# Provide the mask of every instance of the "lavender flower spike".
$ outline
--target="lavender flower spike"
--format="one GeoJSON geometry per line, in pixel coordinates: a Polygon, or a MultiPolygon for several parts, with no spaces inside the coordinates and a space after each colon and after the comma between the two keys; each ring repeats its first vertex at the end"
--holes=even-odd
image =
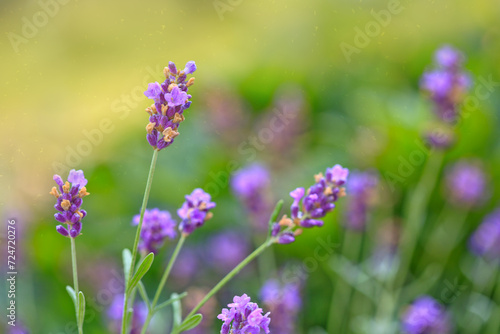
{"type": "Polygon", "coordinates": [[[364,231],[367,223],[369,210],[372,205],[373,200],[376,194],[375,193],[378,182],[378,176],[372,172],[356,172],[351,174],[348,187],[347,186],[349,201],[347,206],[347,210],[345,222],[345,227],[348,229],[361,232],[364,231]]]}
{"type": "Polygon", "coordinates": [[[183,71],[178,70],[175,64],[172,62],[164,69],[164,73],[166,80],[161,84],[157,82],[148,84],[148,89],[144,92],[145,96],[154,101],[152,105],[146,109],[150,116],[148,125],[146,127],[148,143],[156,150],[161,150],[172,144],[175,138],[179,135],[178,128],[180,124],[185,118],[183,112],[191,106],[190,96],[187,92],[189,87],[194,84],[194,78],[187,79],[187,74],[192,74],[196,69],[195,61],[189,61],[183,71]]]}
{"type": "Polygon", "coordinates": [[[55,214],[55,219],[61,223],[66,224],[66,227],[62,225],[58,225],[56,228],[57,232],[66,237],[74,238],[80,235],[82,227],[81,221],[86,215],[86,211],[80,208],[83,202],[82,198],[90,194],[86,190],[87,181],[85,178],[82,170],[77,171],[73,169],[69,172],[68,181],[64,182],[59,175],[54,175],[53,179],[56,183],[58,187],[53,187],[50,193],[58,200],[54,208],[60,212],[55,214]]]}
{"type": "Polygon", "coordinates": [[[255,228],[261,232],[267,231],[268,225],[268,218],[272,210],[269,199],[270,173],[265,167],[259,164],[253,164],[235,172],[231,180],[231,186],[233,191],[243,204],[250,217],[250,219],[255,228]]]}
{"type": "MultiPolygon", "coordinates": [[[[140,235],[141,241],[138,247],[142,251],[146,253],[152,252],[156,254],[166,238],[174,239],[176,236],[176,222],[172,219],[171,214],[167,211],[162,211],[157,208],[149,210],[146,210],[144,214],[142,229],[140,235]]],[[[140,215],[136,215],[133,219],[132,225],[138,225],[140,220],[140,215]]]]}
{"type": "Polygon", "coordinates": [[[446,176],[446,194],[450,201],[456,205],[469,207],[478,205],[485,199],[487,190],[485,173],[478,162],[462,160],[448,168],[446,176]]]}
{"type": "Polygon", "coordinates": [[[217,205],[213,202],[211,202],[211,196],[198,187],[189,195],[184,196],[186,200],[183,204],[181,208],[177,210],[178,215],[182,220],[179,226],[180,231],[185,235],[189,235],[197,228],[201,227],[205,221],[210,219],[214,215],[209,211],[217,205]]]}
{"type": "Polygon", "coordinates": [[[322,218],[335,208],[335,202],[341,197],[345,196],[345,189],[341,186],[346,183],[349,172],[349,170],[339,165],[336,165],[331,168],[327,168],[324,176],[322,173],[315,175],[316,183],[309,188],[306,193],[305,188],[298,188],[289,193],[293,200],[291,207],[291,217],[283,216],[281,220],[272,226],[271,234],[278,243],[285,244],[293,242],[296,236],[302,232],[302,228],[321,227],[323,224],[322,218]]]}
{"type": "Polygon", "coordinates": [[[258,334],[262,331],[267,334],[270,333],[269,325],[271,320],[269,317],[270,311],[263,316],[263,311],[257,304],[250,301],[251,299],[245,293],[241,296],[234,296],[233,303],[227,304],[230,309],[224,308],[217,318],[223,321],[223,324],[220,333],[223,334],[258,334]]]}
{"type": "Polygon", "coordinates": [[[420,85],[423,90],[428,93],[434,105],[434,110],[437,116],[444,122],[452,123],[457,120],[459,113],[459,105],[463,100],[465,94],[471,85],[471,80],[468,74],[462,68],[464,57],[460,52],[448,46],[444,46],[436,52],[435,57],[437,68],[433,70],[424,73],[421,80],[420,85]]]}
{"type": "Polygon", "coordinates": [[[422,296],[413,302],[413,304],[409,306],[403,316],[402,325],[402,331],[406,334],[446,334],[451,332],[449,318],[443,306],[429,296],[422,296]]]}
{"type": "Polygon", "coordinates": [[[489,260],[494,261],[500,259],[500,209],[496,209],[495,211],[487,216],[471,237],[469,241],[469,247],[472,253],[478,256],[482,256],[489,260]]]}
{"type": "Polygon", "coordinates": [[[271,333],[292,334],[296,333],[295,323],[299,312],[301,308],[302,302],[300,295],[300,285],[296,283],[281,284],[276,279],[271,279],[265,283],[261,290],[261,297],[264,304],[271,312],[273,315],[273,321],[270,325],[271,333]]]}

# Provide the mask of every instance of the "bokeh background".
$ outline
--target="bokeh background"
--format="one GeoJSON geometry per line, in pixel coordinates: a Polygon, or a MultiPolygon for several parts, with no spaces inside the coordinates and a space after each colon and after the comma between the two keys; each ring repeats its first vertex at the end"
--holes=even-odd
{"type": "MultiPolygon", "coordinates": [[[[399,11],[362,46],[356,45],[356,32],[375,20],[372,11],[388,10],[388,1],[258,1],[149,1],[137,2],[56,0],[26,1],[3,0],[0,5],[0,63],[1,189],[2,235],[6,235],[6,218],[16,218],[18,231],[18,320],[33,333],[72,333],[65,327],[74,317],[71,303],[64,288],[71,280],[69,241],[55,232],[53,199],[48,193],[53,185],[52,175],[59,172],[64,178],[70,168],[83,169],[89,181],[84,233],[77,241],[81,286],[88,298],[95,296],[95,319],[86,323],[87,333],[109,333],[109,322],[105,314],[111,297],[98,294],[119,273],[121,248],[131,247],[135,230],[129,223],[139,211],[152,151],[145,139],[146,108],[151,103],[142,94],[148,83],[163,80],[162,68],[172,59],[181,68],[189,59],[197,62],[196,83],[190,90],[193,102],[174,145],[160,153],[149,206],[174,211],[183,203],[183,196],[196,187],[204,187],[218,204],[213,219],[188,240],[187,250],[192,252],[194,269],[183,279],[173,280],[167,291],[183,291],[188,284],[202,290],[214,285],[226,269],[215,269],[202,255],[211,237],[228,229],[243,237],[251,251],[255,237],[240,202],[232,193],[227,180],[234,169],[256,162],[266,165],[273,175],[268,195],[273,199],[285,198],[289,206],[288,192],[298,186],[310,186],[314,174],[339,163],[353,170],[378,169],[382,194],[372,217],[367,249],[374,249],[383,237],[377,230],[388,224],[399,225],[404,198],[418,181],[422,166],[418,163],[410,174],[392,186],[387,183],[387,173],[398,173],[399,164],[418,148],[421,132],[433,118],[429,101],[419,90],[419,77],[431,64],[434,50],[444,44],[452,44],[467,56],[465,67],[476,81],[483,78],[499,82],[500,28],[498,24],[500,5],[497,1],[400,1],[399,11]],[[271,139],[251,144],[284,104],[294,112],[284,132],[274,133],[271,139]],[[342,52],[342,42],[358,49],[348,56],[342,52]]],[[[500,88],[497,84],[458,127],[458,142],[445,156],[445,164],[466,157],[480,160],[489,177],[489,198],[466,217],[471,232],[498,203],[500,154],[499,127],[500,88]]],[[[303,309],[297,318],[297,333],[325,333],[330,315],[331,296],[338,277],[329,267],[329,261],[322,261],[305,276],[302,291],[303,309]]],[[[322,228],[309,230],[293,244],[273,247],[276,267],[301,266],[317,246],[317,238],[340,240],[343,212],[342,203],[322,228]]],[[[223,291],[213,303],[213,333],[217,332],[216,313],[236,294],[247,293],[258,301],[264,274],[275,275],[252,264],[223,291]]],[[[467,282],[459,263],[467,253],[465,244],[454,251],[454,261],[446,267],[445,279],[467,282]]],[[[447,201],[440,175],[427,216],[436,218],[447,201]]],[[[157,280],[173,246],[167,244],[145,280],[150,287],[157,280]]],[[[444,280],[425,292],[438,297],[445,286],[444,280]]],[[[424,259],[433,257],[420,249],[418,255],[424,259]]],[[[2,288],[2,310],[6,296],[2,288]]]]}

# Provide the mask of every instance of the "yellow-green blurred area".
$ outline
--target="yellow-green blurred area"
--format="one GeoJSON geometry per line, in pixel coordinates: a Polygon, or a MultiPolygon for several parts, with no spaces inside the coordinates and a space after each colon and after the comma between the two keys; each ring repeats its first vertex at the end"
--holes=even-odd
{"type": "MultiPolygon", "coordinates": [[[[354,170],[379,169],[385,196],[372,224],[379,226],[402,215],[402,201],[418,180],[422,164],[392,188],[386,181],[386,173],[397,173],[402,160],[419,148],[420,134],[434,119],[430,102],[419,91],[419,77],[431,65],[434,51],[443,44],[453,45],[467,56],[465,67],[475,81],[493,80],[491,91],[458,126],[458,143],[445,155],[445,164],[463,157],[481,159],[489,176],[490,200],[469,215],[467,223],[471,232],[498,203],[500,151],[498,110],[500,106],[500,27],[498,23],[500,4],[496,1],[350,1],[346,0],[276,1],[246,0],[132,1],[60,0],[21,1],[3,0],[0,4],[0,63],[1,189],[0,206],[3,220],[14,217],[18,223],[18,319],[35,333],[74,333],[64,326],[74,320],[73,308],[64,287],[72,283],[68,240],[55,232],[54,198],[49,195],[55,172],[66,178],[69,169],[83,169],[89,181],[83,207],[89,212],[77,243],[81,285],[88,298],[95,298],[113,269],[120,274],[121,249],[132,246],[135,229],[129,224],[140,208],[152,151],[145,138],[148,116],[144,109],[152,103],[142,94],[149,82],[164,81],[163,68],[172,60],[181,69],[187,61],[196,60],[195,85],[189,89],[193,102],[174,144],[160,153],[148,207],[175,211],[195,187],[205,188],[217,203],[213,218],[186,242],[192,246],[218,231],[229,228],[249,232],[248,223],[238,200],[232,194],[227,181],[233,170],[258,161],[272,169],[272,198],[285,198],[289,207],[288,191],[313,183],[313,175],[337,163],[354,170]],[[268,126],[282,97],[299,100],[301,113],[290,128],[254,145],[252,139],[268,126]],[[380,10],[390,14],[382,25],[375,19],[380,10]],[[360,30],[368,34],[362,46],[356,39],[360,30]],[[355,51],[346,53],[347,43],[355,51]]],[[[332,289],[329,277],[320,265],[309,273],[303,292],[304,310],[298,319],[298,333],[326,327],[332,289]]],[[[311,257],[318,237],[337,236],[343,212],[341,201],[322,229],[307,230],[295,244],[274,247],[279,264],[311,257]]],[[[236,294],[247,293],[257,300],[260,284],[254,264],[219,297],[215,313],[236,294]]],[[[85,325],[88,333],[106,333],[109,298],[95,303],[96,318],[85,325]]],[[[152,286],[158,281],[173,246],[167,243],[144,282],[152,286]]],[[[436,217],[446,202],[440,179],[432,198],[428,217],[436,217]]],[[[214,286],[219,276],[207,276],[199,283],[204,288],[214,286]]],[[[456,278],[460,268],[451,265],[447,277],[456,278]]],[[[467,252],[465,245],[453,253],[456,258],[467,252]]],[[[375,231],[368,239],[374,246],[379,236],[375,231]]]]}

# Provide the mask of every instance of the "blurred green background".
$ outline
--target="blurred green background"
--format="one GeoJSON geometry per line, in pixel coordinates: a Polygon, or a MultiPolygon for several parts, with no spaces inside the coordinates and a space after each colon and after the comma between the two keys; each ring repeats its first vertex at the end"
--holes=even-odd
{"type": "MultiPolygon", "coordinates": [[[[422,130],[433,117],[430,104],[418,90],[419,77],[431,63],[434,50],[444,44],[452,44],[467,56],[466,68],[475,79],[492,77],[495,82],[500,81],[499,55],[500,51],[499,3],[495,1],[400,1],[401,10],[364,45],[348,57],[341,51],[342,42],[356,47],[356,32],[375,20],[372,11],[388,10],[388,1],[226,1],[145,1],[141,2],[95,1],[1,1],[0,6],[0,56],[1,195],[0,206],[4,223],[9,216],[18,219],[19,241],[18,319],[35,333],[63,333],[65,324],[73,320],[72,305],[63,287],[71,282],[69,242],[55,232],[53,199],[49,194],[54,172],[66,177],[68,168],[84,169],[91,196],[85,199],[84,235],[77,240],[82,289],[94,297],[110,277],[110,267],[120,273],[120,249],[132,246],[134,231],[129,222],[139,210],[152,152],[145,139],[146,108],[150,103],[142,94],[148,83],[163,80],[162,68],[172,59],[181,68],[186,61],[196,60],[196,83],[190,90],[193,102],[174,145],[160,153],[149,206],[175,211],[194,187],[212,187],[213,199],[218,203],[213,219],[188,242],[194,244],[226,226],[245,230],[246,218],[226,182],[231,163],[241,167],[255,161],[267,164],[273,171],[273,198],[287,198],[289,190],[312,183],[312,175],[337,162],[351,169],[377,168],[381,174],[384,193],[375,225],[401,215],[401,200],[418,179],[420,166],[392,190],[383,179],[388,172],[397,173],[400,157],[407,158],[416,148],[422,130]],[[283,91],[302,98],[300,116],[282,145],[280,134],[253,154],[242,153],[241,146],[266,125],[283,91]],[[95,135],[94,143],[88,144],[87,132],[95,135]]],[[[497,85],[490,96],[481,103],[459,127],[459,142],[446,156],[446,162],[463,157],[481,158],[490,178],[491,199],[467,218],[472,230],[497,203],[500,159],[497,112],[500,102],[497,85]]],[[[304,311],[299,320],[303,332],[326,326],[332,286],[328,276],[321,268],[309,273],[304,293],[304,311]]],[[[332,235],[335,240],[342,215],[342,204],[324,228],[307,231],[294,245],[274,247],[280,263],[310,257],[318,236],[332,235]]],[[[249,274],[233,281],[230,291],[257,295],[260,284],[249,274]]],[[[105,306],[87,326],[87,333],[106,333],[105,306]]],[[[435,188],[430,215],[437,215],[444,201],[440,186],[435,188]]],[[[168,246],[149,275],[152,284],[172,248],[168,246]]],[[[203,285],[209,287],[217,282],[217,276],[206,277],[203,285]]],[[[448,277],[457,277],[458,266],[449,268],[448,277]]],[[[374,245],[379,237],[375,232],[368,237],[374,245]]]]}

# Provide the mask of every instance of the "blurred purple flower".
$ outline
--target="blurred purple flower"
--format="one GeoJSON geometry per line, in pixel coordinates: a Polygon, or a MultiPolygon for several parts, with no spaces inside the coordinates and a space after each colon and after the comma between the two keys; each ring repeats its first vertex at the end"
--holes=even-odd
{"type": "MultiPolygon", "coordinates": [[[[123,294],[116,294],[112,302],[107,311],[107,315],[111,322],[111,329],[113,333],[120,333],[121,324],[123,308],[124,298],[123,294]]],[[[148,309],[146,304],[142,302],[135,302],[133,309],[133,314],[131,324],[129,330],[129,334],[139,334],[145,322],[148,313],[148,309]]]]}
{"type": "MultiPolygon", "coordinates": [[[[162,211],[157,208],[149,210],[147,208],[144,213],[143,223],[140,236],[141,238],[138,248],[142,251],[147,253],[152,252],[156,254],[161,246],[163,245],[165,238],[175,239],[176,235],[176,222],[172,219],[171,214],[167,211],[162,211]]],[[[134,225],[138,225],[140,220],[140,214],[134,216],[132,223],[134,225]]]]}
{"type": "Polygon", "coordinates": [[[56,231],[64,236],[74,238],[80,235],[82,227],[81,221],[86,215],[86,211],[80,208],[83,202],[82,198],[90,194],[86,190],[87,181],[85,178],[82,170],[76,171],[73,168],[69,173],[68,180],[64,183],[62,179],[59,175],[54,175],[53,179],[57,183],[57,187],[53,187],[50,193],[58,200],[54,208],[60,212],[55,214],[55,219],[59,222],[67,225],[67,227],[60,225],[56,226],[56,231]]]}
{"type": "Polygon", "coordinates": [[[469,248],[473,254],[484,257],[490,260],[500,260],[500,207],[487,216],[481,224],[472,235],[469,241],[469,248]]]}
{"type": "Polygon", "coordinates": [[[422,296],[415,300],[407,309],[403,316],[402,323],[402,329],[405,334],[443,334],[450,333],[450,325],[449,318],[443,306],[429,296],[422,296]]]}
{"type": "Polygon", "coordinates": [[[444,46],[437,50],[435,54],[435,63],[439,66],[446,69],[451,69],[458,68],[462,65],[465,58],[463,54],[459,51],[448,45],[444,45],[444,46]]]}
{"type": "Polygon", "coordinates": [[[376,188],[378,184],[378,176],[373,172],[353,172],[349,178],[349,184],[347,188],[347,195],[350,199],[347,205],[347,210],[345,224],[345,228],[357,231],[364,231],[367,223],[367,217],[370,206],[374,199],[376,188]]]}
{"type": "Polygon", "coordinates": [[[268,197],[270,181],[270,173],[265,167],[259,164],[253,164],[235,172],[231,180],[231,186],[233,191],[243,203],[251,218],[253,224],[259,231],[267,231],[268,225],[268,218],[272,209],[268,197]]]}
{"type": "Polygon", "coordinates": [[[181,208],[177,210],[178,215],[182,220],[179,227],[183,234],[189,235],[197,228],[201,227],[205,221],[210,219],[213,214],[209,211],[217,205],[213,202],[211,202],[211,196],[198,187],[189,195],[184,196],[186,200],[183,204],[181,208]]]}
{"type": "Polygon", "coordinates": [[[305,188],[297,188],[289,194],[294,200],[291,206],[291,219],[284,216],[278,223],[274,223],[271,233],[273,237],[277,238],[277,242],[284,244],[290,243],[295,240],[295,236],[301,233],[300,227],[310,228],[315,226],[322,227],[324,222],[320,219],[335,208],[335,202],[341,197],[345,196],[345,189],[341,186],[345,184],[349,173],[348,169],[336,164],[331,168],[327,168],[324,177],[322,173],[315,175],[316,183],[305,192],[305,188]]]}
{"type": "Polygon", "coordinates": [[[263,315],[263,311],[257,304],[250,301],[251,299],[245,293],[241,297],[235,296],[232,303],[228,304],[229,309],[224,308],[217,318],[223,321],[223,323],[220,334],[260,334],[262,329],[266,334],[270,333],[269,326],[271,320],[269,317],[270,312],[263,315]]]}
{"type": "Polygon", "coordinates": [[[183,71],[178,71],[174,63],[170,61],[168,66],[164,70],[164,74],[166,79],[161,85],[157,82],[148,84],[148,88],[144,93],[147,98],[154,100],[154,104],[146,109],[150,116],[148,125],[146,127],[148,143],[157,150],[161,150],[173,143],[175,137],[179,135],[178,129],[179,125],[184,119],[183,113],[185,109],[189,108],[192,103],[188,100],[192,97],[187,92],[189,87],[194,84],[194,78],[187,79],[186,75],[193,73],[196,69],[195,61],[189,61],[183,71]]]}
{"type": "Polygon", "coordinates": [[[300,287],[298,284],[290,283],[281,285],[278,280],[271,279],[264,284],[260,292],[263,303],[273,316],[273,320],[270,326],[271,333],[292,334],[296,332],[295,326],[296,320],[302,304],[302,300],[300,294],[300,287]]]}
{"type": "Polygon", "coordinates": [[[446,173],[446,194],[452,202],[457,205],[470,207],[479,204],[486,197],[487,193],[486,177],[484,171],[477,162],[462,160],[449,167],[446,173]]]}
{"type": "Polygon", "coordinates": [[[248,255],[249,249],[248,241],[246,239],[242,234],[234,231],[225,231],[214,236],[209,239],[207,247],[208,260],[217,268],[225,272],[233,268],[243,260],[248,255]]]}
{"type": "Polygon", "coordinates": [[[471,80],[468,74],[462,70],[462,65],[464,58],[460,52],[447,45],[436,51],[435,61],[438,68],[424,73],[421,79],[420,85],[422,89],[428,93],[434,104],[434,110],[437,116],[444,122],[452,123],[456,121],[459,113],[458,106],[463,100],[465,94],[471,86],[471,80]]]}
{"type": "Polygon", "coordinates": [[[176,278],[179,282],[183,284],[193,278],[197,272],[199,272],[201,266],[200,259],[201,256],[198,253],[197,249],[186,247],[184,247],[181,253],[179,253],[177,261],[175,261],[171,275],[176,278]]]}

